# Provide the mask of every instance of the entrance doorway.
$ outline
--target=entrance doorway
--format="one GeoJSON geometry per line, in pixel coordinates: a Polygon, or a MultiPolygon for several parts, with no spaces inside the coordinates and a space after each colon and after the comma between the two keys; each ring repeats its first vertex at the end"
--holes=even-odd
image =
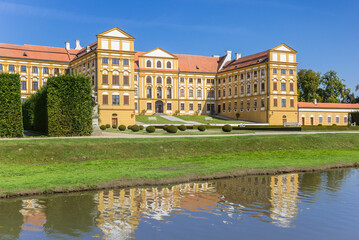
{"type": "Polygon", "coordinates": [[[302,117],[302,126],[306,125],[305,124],[305,117],[302,117]]]}
{"type": "Polygon", "coordinates": [[[283,115],[282,120],[284,126],[287,122],[286,115],[283,115]]]}
{"type": "Polygon", "coordinates": [[[158,113],[163,113],[163,102],[159,100],[160,101],[156,101],[155,104],[155,112],[158,113]]]}
{"type": "Polygon", "coordinates": [[[311,124],[313,127],[314,123],[314,119],[315,118],[311,117],[311,124]]]}
{"type": "Polygon", "coordinates": [[[114,125],[118,126],[118,122],[117,118],[112,118],[112,125],[114,125]]]}
{"type": "Polygon", "coordinates": [[[218,105],[218,114],[222,113],[221,112],[221,105],[218,105]]]}

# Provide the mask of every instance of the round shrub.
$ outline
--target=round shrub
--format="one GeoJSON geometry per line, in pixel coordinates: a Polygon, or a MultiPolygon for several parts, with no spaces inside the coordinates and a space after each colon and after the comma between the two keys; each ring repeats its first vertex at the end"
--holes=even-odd
{"type": "Polygon", "coordinates": [[[178,129],[176,126],[172,125],[171,125],[167,127],[166,131],[169,133],[175,133],[179,130],[178,129]]]}
{"type": "Polygon", "coordinates": [[[337,126],[337,124],[332,124],[333,127],[337,126]]]}
{"type": "Polygon", "coordinates": [[[106,130],[106,126],[105,125],[101,125],[100,128],[102,130],[106,130]]]}
{"type": "Polygon", "coordinates": [[[318,124],[319,127],[324,126],[322,124],[318,124]]]}
{"type": "Polygon", "coordinates": [[[180,125],[179,127],[178,125],[178,129],[181,131],[184,131],[188,128],[184,125],[180,125]]]}
{"type": "Polygon", "coordinates": [[[206,126],[204,125],[199,125],[198,128],[198,130],[203,132],[204,131],[206,130],[206,126]]]}
{"type": "Polygon", "coordinates": [[[112,128],[115,129],[117,128],[117,125],[112,125],[112,128]]]}
{"type": "Polygon", "coordinates": [[[131,128],[132,131],[134,132],[138,132],[140,129],[141,128],[137,125],[133,125],[131,128]]]}
{"type": "Polygon", "coordinates": [[[133,125],[130,125],[126,128],[129,130],[131,130],[131,129],[133,125]]]}
{"type": "Polygon", "coordinates": [[[143,130],[144,128],[144,126],[143,125],[139,125],[140,130],[143,130]]]}
{"type": "Polygon", "coordinates": [[[148,133],[152,133],[155,132],[155,127],[153,126],[148,126],[146,129],[146,130],[148,133]]]}
{"type": "Polygon", "coordinates": [[[224,125],[222,128],[223,131],[226,132],[231,132],[232,130],[232,126],[227,124],[228,125],[224,125]]]}
{"type": "Polygon", "coordinates": [[[168,125],[164,125],[163,128],[163,130],[167,131],[168,125]]]}
{"type": "Polygon", "coordinates": [[[121,131],[125,131],[126,130],[126,126],[125,125],[121,125],[117,128],[121,131]]]}
{"type": "Polygon", "coordinates": [[[112,126],[110,124],[106,124],[106,128],[110,128],[112,126]]]}

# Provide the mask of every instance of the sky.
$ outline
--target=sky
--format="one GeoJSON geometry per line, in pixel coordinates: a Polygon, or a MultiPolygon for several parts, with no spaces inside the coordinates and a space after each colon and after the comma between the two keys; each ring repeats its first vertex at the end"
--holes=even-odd
{"type": "Polygon", "coordinates": [[[244,56],[267,50],[280,44],[285,43],[297,51],[298,69],[311,69],[324,73],[330,70],[335,70],[340,78],[345,80],[345,84],[354,91],[356,86],[359,82],[359,31],[359,0],[198,0],[129,0],[125,1],[89,0],[0,0],[0,42],[15,44],[29,44],[49,46],[64,47],[64,42],[70,41],[72,49],[75,45],[75,40],[80,39],[82,47],[96,41],[96,35],[114,27],[118,27],[136,38],[135,43],[135,51],[147,51],[160,47],[174,54],[178,53],[210,56],[214,54],[223,56],[226,50],[232,50],[232,54],[239,52],[244,56]]]}

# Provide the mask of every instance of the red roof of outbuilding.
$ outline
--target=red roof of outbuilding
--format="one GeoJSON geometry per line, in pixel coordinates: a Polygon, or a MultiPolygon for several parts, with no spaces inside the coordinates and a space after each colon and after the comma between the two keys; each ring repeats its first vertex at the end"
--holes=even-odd
{"type": "Polygon", "coordinates": [[[359,104],[340,103],[317,103],[316,105],[312,102],[298,102],[298,107],[301,108],[323,108],[340,109],[359,109],[359,104]]]}

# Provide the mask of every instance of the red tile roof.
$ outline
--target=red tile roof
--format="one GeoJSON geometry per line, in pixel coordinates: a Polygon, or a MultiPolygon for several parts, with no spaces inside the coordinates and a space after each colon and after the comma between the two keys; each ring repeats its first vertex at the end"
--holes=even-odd
{"type": "Polygon", "coordinates": [[[340,109],[359,109],[359,104],[338,103],[317,103],[316,105],[312,102],[298,102],[298,107],[301,108],[323,108],[340,109]]]}
{"type": "Polygon", "coordinates": [[[17,45],[0,43],[0,56],[3,57],[15,58],[24,59],[29,59],[49,61],[54,61],[69,62],[75,57],[79,50],[72,49],[68,51],[64,48],[52,47],[41,46],[31,45],[17,45]]]}
{"type": "Polygon", "coordinates": [[[265,62],[267,62],[269,58],[269,53],[268,51],[264,51],[259,53],[243,57],[238,59],[239,60],[234,60],[230,61],[224,65],[222,69],[218,72],[222,72],[240,68],[246,67],[257,64],[265,62]]]}

